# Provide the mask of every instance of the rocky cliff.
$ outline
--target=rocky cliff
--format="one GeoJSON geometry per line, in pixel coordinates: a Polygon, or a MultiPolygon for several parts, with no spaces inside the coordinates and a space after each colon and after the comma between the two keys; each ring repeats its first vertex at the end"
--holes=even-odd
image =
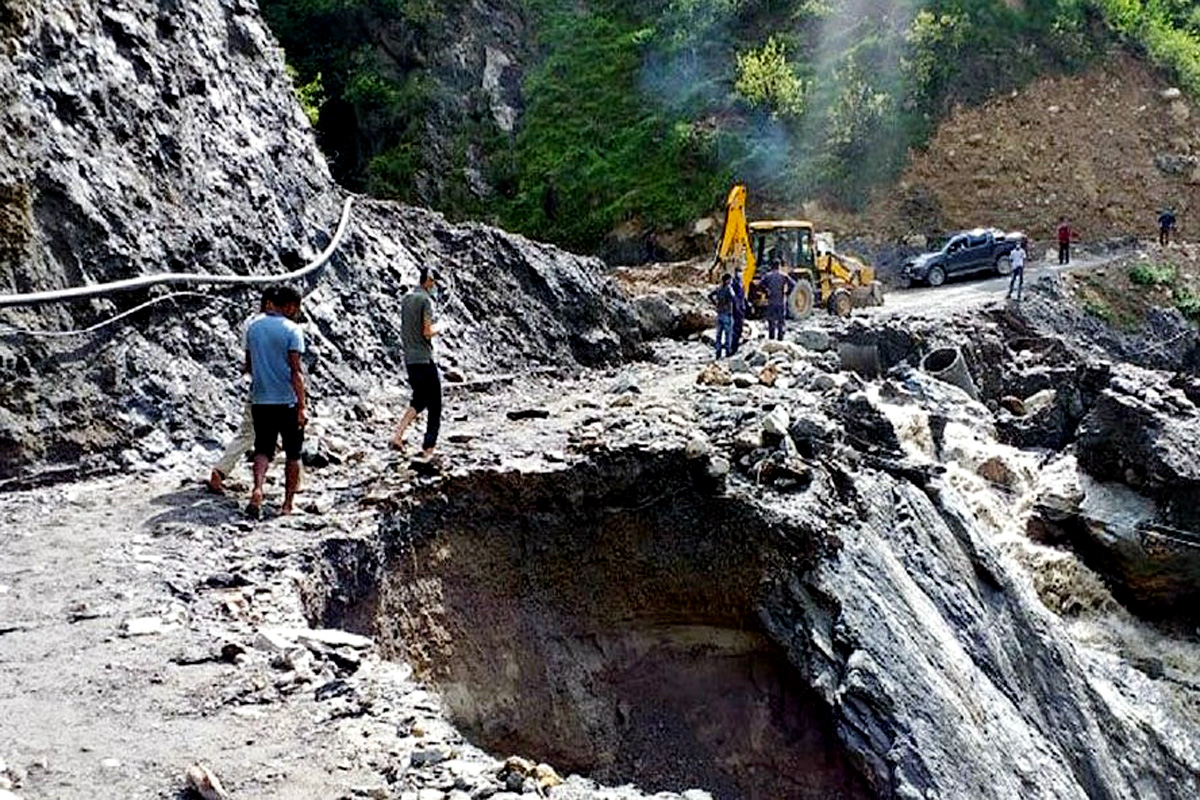
{"type": "MultiPolygon", "coordinates": [[[[1061,328],[1061,293],[1032,287],[1023,306],[945,317],[813,321],[781,343],[752,338],[739,358],[713,365],[705,341],[659,341],[647,362],[639,329],[682,327],[644,307],[639,318],[594,262],[479,225],[453,225],[423,209],[360,201],[335,259],[304,285],[315,417],[310,431],[332,457],[307,478],[302,515],[249,524],[232,498],[199,500],[187,483],[238,412],[238,326],[254,303],[253,292],[145,293],[0,313],[0,477],[146,468],[148,485],[129,480],[0,496],[4,592],[22,618],[0,629],[0,660],[19,677],[0,710],[29,724],[0,735],[5,760],[45,749],[54,767],[22,768],[29,796],[96,796],[95,742],[115,739],[115,709],[133,709],[151,734],[130,733],[129,772],[104,774],[106,791],[134,797],[169,793],[163,766],[194,750],[226,754],[231,785],[266,796],[540,797],[546,788],[486,755],[518,750],[578,772],[552,798],[643,797],[642,789],[597,786],[627,782],[688,797],[1192,797],[1200,792],[1194,643],[1149,628],[1122,608],[1194,624],[1169,607],[1194,568],[1146,542],[1195,549],[1194,464],[1200,390],[1180,366],[1194,363],[1195,332],[1139,369],[1115,364],[1125,345],[1061,328]],[[445,475],[418,475],[378,447],[403,398],[396,342],[399,294],[428,263],[448,273],[443,360],[456,396],[445,475]],[[978,399],[915,368],[932,347],[960,349],[978,399]],[[310,624],[355,628],[377,639],[271,640],[265,621],[300,623],[300,594],[310,624]],[[442,695],[440,702],[375,658],[406,659],[442,695]],[[83,328],[162,296],[162,302],[87,335],[37,336],[83,328]],[[296,776],[262,766],[282,749],[297,753],[296,776]],[[342,771],[372,778],[367,790],[344,786],[342,771]],[[96,693],[96,673],[129,671],[96,693]],[[245,710],[270,705],[271,722],[245,710]],[[125,617],[120,638],[105,617],[125,617]]],[[[0,273],[6,292],[27,292],[171,270],[269,276],[299,266],[328,244],[344,195],[328,176],[253,4],[75,3],[55,1],[4,7],[0,273]]]]}
{"type": "MultiPolygon", "coordinates": [[[[329,243],[344,194],[333,182],[285,77],[281,57],[252,2],[102,4],[47,2],[17,5],[5,20],[3,149],[0,153],[0,286],[13,293],[101,282],[164,271],[275,275],[301,266],[329,243]]],[[[632,316],[600,274],[600,264],[479,226],[453,226],[434,213],[386,203],[363,203],[353,215],[347,239],[331,265],[305,285],[309,335],[315,346],[309,358],[315,396],[356,395],[399,382],[398,302],[422,264],[445,270],[452,293],[442,315],[453,323],[442,343],[443,361],[465,377],[537,365],[593,364],[629,358],[638,352],[632,316]]],[[[182,295],[89,335],[56,339],[28,334],[82,329],[162,294],[113,295],[94,301],[4,312],[0,332],[0,476],[9,477],[37,462],[85,471],[121,465],[128,468],[199,440],[210,447],[220,440],[241,396],[236,384],[240,322],[257,303],[251,291],[182,295]]]]}

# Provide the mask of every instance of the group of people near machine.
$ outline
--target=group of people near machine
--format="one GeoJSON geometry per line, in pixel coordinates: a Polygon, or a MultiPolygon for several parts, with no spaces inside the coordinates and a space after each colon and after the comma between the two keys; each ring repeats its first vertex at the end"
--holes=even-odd
{"type": "MultiPolygon", "coordinates": [[[[744,332],[749,305],[744,284],[730,273],[724,273],[719,284],[710,294],[709,298],[716,308],[717,316],[715,358],[734,355],[739,348],[744,332]]],[[[783,259],[776,254],[772,257],[768,271],[757,281],[767,299],[763,315],[767,322],[769,340],[782,340],[786,327],[788,297],[796,286],[795,280],[782,271],[783,259]]]]}

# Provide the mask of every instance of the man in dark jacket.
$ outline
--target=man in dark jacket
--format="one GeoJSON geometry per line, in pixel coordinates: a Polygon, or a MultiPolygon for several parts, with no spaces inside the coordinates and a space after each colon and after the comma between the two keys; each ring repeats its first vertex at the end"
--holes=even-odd
{"type": "Polygon", "coordinates": [[[731,282],[735,298],[733,309],[733,322],[730,355],[735,354],[739,350],[744,328],[747,310],[747,300],[744,287],[741,281],[736,279],[731,282]]]}
{"type": "Polygon", "coordinates": [[[732,355],[732,344],[734,309],[736,302],[736,296],[732,287],[732,276],[726,272],[721,279],[721,284],[710,293],[709,297],[716,307],[717,315],[715,355],[717,359],[721,358],[723,349],[726,355],[732,355]]]}
{"type": "Polygon", "coordinates": [[[768,334],[770,339],[783,340],[786,324],[787,302],[788,297],[796,285],[792,278],[781,271],[781,260],[775,258],[771,263],[768,273],[759,281],[767,295],[766,317],[768,324],[768,334]]]}
{"type": "Polygon", "coordinates": [[[1170,235],[1176,224],[1176,218],[1172,209],[1167,208],[1159,215],[1158,220],[1160,230],[1159,237],[1159,241],[1160,245],[1165,246],[1170,243],[1170,235]]]}

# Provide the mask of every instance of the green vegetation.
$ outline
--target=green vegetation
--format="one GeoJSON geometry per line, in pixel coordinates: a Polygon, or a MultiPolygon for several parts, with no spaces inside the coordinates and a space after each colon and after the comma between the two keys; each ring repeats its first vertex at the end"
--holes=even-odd
{"type": "Polygon", "coordinates": [[[1186,287],[1177,287],[1173,292],[1173,300],[1177,308],[1185,317],[1194,322],[1200,322],[1200,295],[1198,295],[1186,287]]]}
{"type": "Polygon", "coordinates": [[[1200,96],[1200,9],[1193,0],[1088,0],[1088,4],[1097,8],[1110,27],[1123,38],[1146,52],[1155,63],[1173,72],[1182,86],[1193,95],[1200,96]]]}
{"type": "Polygon", "coordinates": [[[806,86],[786,57],[786,47],[772,35],[761,49],[752,49],[736,56],[737,74],[734,90],[753,105],[766,107],[778,114],[799,118],[803,111],[806,86]]]}
{"type": "Polygon", "coordinates": [[[1178,275],[1178,270],[1174,265],[1167,263],[1152,263],[1139,264],[1132,267],[1129,272],[1129,277],[1132,283],[1144,286],[1160,286],[1174,284],[1178,275]]]}
{"type": "Polygon", "coordinates": [[[325,103],[325,94],[320,71],[308,83],[300,83],[297,71],[289,65],[286,69],[286,73],[293,83],[294,91],[303,111],[312,126],[316,127],[319,123],[321,106],[325,103]]]}
{"type": "Polygon", "coordinates": [[[1106,302],[1099,298],[1089,298],[1084,301],[1083,306],[1085,312],[1098,318],[1108,324],[1113,324],[1115,320],[1115,315],[1111,306],[1106,302]]]}
{"type": "Polygon", "coordinates": [[[486,93],[443,54],[454,51],[467,4],[458,0],[263,0],[262,7],[297,73],[293,82],[340,179],[353,188],[432,206],[453,216],[481,218],[579,250],[592,250],[615,229],[647,230],[679,226],[718,207],[733,178],[749,182],[753,206],[795,207],[812,198],[856,209],[874,187],[895,177],[949,109],[1018,87],[1044,72],[1074,72],[1119,42],[1142,52],[1174,75],[1180,86],[1200,98],[1200,10],[1192,0],[879,0],[863,15],[861,5],[819,0],[597,0],[585,4],[546,0],[511,0],[511,13],[523,19],[531,38],[510,51],[521,74],[521,114],[515,130],[501,129],[486,93]]]}
{"type": "Polygon", "coordinates": [[[631,219],[648,228],[681,225],[709,208],[729,180],[725,171],[713,171],[714,136],[685,118],[669,114],[635,90],[654,30],[640,25],[636,16],[617,12],[581,11],[557,2],[533,3],[546,57],[526,78],[525,88],[529,101],[513,155],[518,167],[514,192],[500,203],[500,217],[506,226],[577,249],[589,249],[621,223],[631,219]]]}

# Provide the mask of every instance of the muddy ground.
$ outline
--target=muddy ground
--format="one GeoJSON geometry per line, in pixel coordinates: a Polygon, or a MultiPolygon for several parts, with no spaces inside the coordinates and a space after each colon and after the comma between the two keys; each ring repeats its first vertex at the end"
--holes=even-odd
{"type": "MultiPolygon", "coordinates": [[[[844,398],[863,381],[840,369],[827,344],[815,346],[830,322],[792,330],[777,385],[699,385],[697,375],[711,374],[709,344],[701,337],[656,344],[654,361],[624,367],[537,375],[449,389],[444,475],[419,475],[405,458],[382,449],[403,397],[344,409],[334,398],[317,402],[314,431],[328,442],[329,465],[308,470],[297,516],[253,523],[243,518],[244,483],[226,497],[213,497],[197,488],[212,453],[197,447],[125,475],[0,495],[0,713],[0,780],[20,798],[183,797],[183,772],[193,763],[207,764],[237,798],[392,797],[419,800],[538,797],[655,797],[823,796],[830,783],[755,795],[698,767],[688,773],[664,747],[672,739],[650,735],[634,763],[608,769],[555,748],[544,739],[481,723],[478,710],[507,707],[500,682],[495,697],[451,691],[435,655],[406,652],[373,616],[383,601],[366,596],[380,590],[354,578],[383,549],[405,551],[386,532],[399,510],[412,515],[473,475],[539,475],[580,467],[608,452],[681,452],[699,439],[715,492],[725,485],[784,502],[807,468],[751,461],[743,428],[767,413],[791,385],[844,398]],[[556,761],[565,784],[550,769],[526,775],[503,765],[509,755],[556,761]],[[306,632],[326,625],[354,630],[370,639],[306,632]],[[612,789],[571,773],[576,770],[603,778],[612,789]]],[[[1095,670],[1129,670],[1140,697],[1149,673],[1169,695],[1172,714],[1196,714],[1200,667],[1191,637],[1164,634],[1128,615],[1098,577],[1068,552],[1029,542],[1023,529],[1042,487],[1036,453],[1000,448],[999,467],[966,449],[955,458],[978,464],[952,483],[1065,628],[1095,670]]],[[[824,769],[845,796],[872,796],[853,779],[838,778],[838,748],[832,745],[824,769]]],[[[1004,308],[988,280],[974,285],[981,314],[995,315],[1004,308]]],[[[409,620],[430,641],[454,642],[448,628],[409,620]]],[[[556,703],[544,699],[520,716],[528,732],[556,703]]],[[[912,292],[914,306],[955,287],[912,292]]],[[[751,653],[760,645],[729,639],[730,653],[751,653]]],[[[716,752],[738,761],[735,743],[716,743],[716,752]]],[[[775,680],[759,665],[756,679],[763,687],[775,680]]],[[[752,350],[771,353],[756,330],[752,350]]],[[[460,649],[503,647],[480,639],[460,649]]],[[[495,565],[478,582],[493,585],[495,565]]],[[[638,717],[636,702],[619,713],[638,717]]],[[[468,590],[477,577],[459,576],[468,590]]]]}

